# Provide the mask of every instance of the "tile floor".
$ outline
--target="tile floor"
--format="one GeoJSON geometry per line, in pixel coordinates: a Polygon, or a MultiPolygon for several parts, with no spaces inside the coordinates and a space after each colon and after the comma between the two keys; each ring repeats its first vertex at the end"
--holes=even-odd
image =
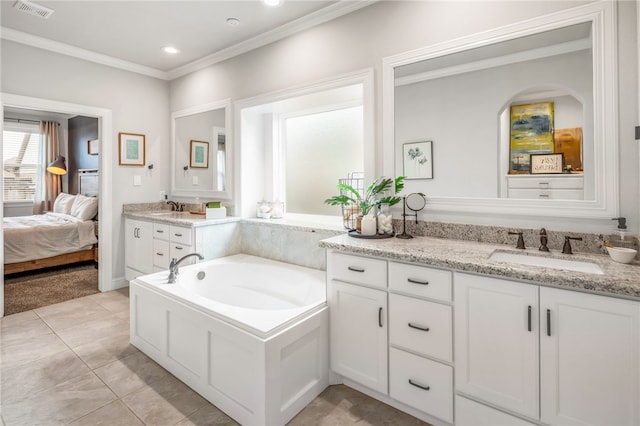
{"type": "MultiPolygon", "coordinates": [[[[238,424],[197,394],[129,343],[129,301],[127,289],[89,296],[8,316],[0,320],[0,418],[2,426],[25,425],[132,425],[226,425],[238,424]]],[[[289,425],[427,425],[418,420],[347,387],[341,385],[328,388],[291,421],[289,425]]]]}

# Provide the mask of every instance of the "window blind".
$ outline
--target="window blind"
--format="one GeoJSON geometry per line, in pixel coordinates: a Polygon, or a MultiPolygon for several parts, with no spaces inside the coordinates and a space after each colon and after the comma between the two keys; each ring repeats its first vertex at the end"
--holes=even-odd
{"type": "Polygon", "coordinates": [[[38,176],[43,169],[41,133],[37,124],[5,122],[3,133],[3,172],[4,190],[3,197],[4,201],[25,201],[34,200],[38,176]]]}

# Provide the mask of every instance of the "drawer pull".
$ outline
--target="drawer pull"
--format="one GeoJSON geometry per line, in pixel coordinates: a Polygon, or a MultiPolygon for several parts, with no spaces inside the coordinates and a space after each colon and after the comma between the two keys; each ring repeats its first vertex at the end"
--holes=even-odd
{"type": "Polygon", "coordinates": [[[173,234],[177,237],[181,237],[184,235],[180,233],[178,233],[173,234]]]}
{"type": "Polygon", "coordinates": [[[417,280],[415,279],[409,278],[406,280],[410,283],[423,285],[427,285],[430,283],[427,281],[417,280]]]}
{"type": "Polygon", "coordinates": [[[157,233],[164,233],[164,231],[162,230],[156,230],[157,233]]]}
{"type": "Polygon", "coordinates": [[[542,198],[549,198],[549,194],[539,194],[539,197],[542,198]]]}
{"type": "Polygon", "coordinates": [[[347,269],[351,271],[356,272],[362,273],[366,271],[365,270],[364,268],[349,266],[347,269]]]}
{"type": "Polygon", "coordinates": [[[162,253],[157,252],[156,255],[160,256],[164,256],[164,254],[162,253]]]}
{"type": "Polygon", "coordinates": [[[430,390],[430,387],[428,386],[421,385],[415,382],[410,379],[409,378],[408,383],[423,390],[428,391],[430,390]]]}
{"type": "Polygon", "coordinates": [[[175,246],[174,248],[177,250],[183,250],[183,247],[175,246]]]}
{"type": "Polygon", "coordinates": [[[382,313],[383,309],[384,308],[380,307],[378,313],[378,319],[379,327],[383,327],[382,320],[382,313]]]}
{"type": "Polygon", "coordinates": [[[412,323],[408,323],[407,325],[412,328],[423,331],[427,332],[429,331],[429,327],[420,326],[412,323]]]}

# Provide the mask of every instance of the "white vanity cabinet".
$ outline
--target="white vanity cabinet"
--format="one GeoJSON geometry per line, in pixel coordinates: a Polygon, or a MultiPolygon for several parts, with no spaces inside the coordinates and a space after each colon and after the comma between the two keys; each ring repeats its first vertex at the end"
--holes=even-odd
{"type": "MultiPolygon", "coordinates": [[[[194,243],[193,232],[191,228],[163,223],[154,222],[153,227],[153,233],[154,237],[153,246],[153,257],[154,271],[168,270],[172,257],[178,259],[186,255],[194,252],[193,241],[194,243]]],[[[184,265],[195,263],[195,257],[184,260],[184,265]]]]}
{"type": "Polygon", "coordinates": [[[333,371],[378,392],[386,394],[388,385],[387,374],[387,291],[371,287],[386,288],[386,261],[336,253],[330,253],[327,265],[327,275],[329,290],[328,299],[330,318],[330,334],[331,338],[330,353],[331,367],[333,371]]]}
{"type": "MultiPolygon", "coordinates": [[[[126,268],[125,277],[129,282],[139,276],[168,269],[172,258],[180,258],[187,254],[199,252],[206,260],[237,254],[241,252],[239,230],[235,221],[198,223],[198,226],[188,226],[150,219],[144,220],[129,217],[125,217],[125,262],[126,268]]],[[[182,264],[186,265],[196,262],[196,257],[185,259],[182,264]]]]}
{"type": "Polygon", "coordinates": [[[153,225],[151,222],[126,218],[125,221],[125,278],[129,281],[139,276],[151,273],[153,272],[153,225]]]}
{"type": "Polygon", "coordinates": [[[332,371],[377,393],[372,395],[415,415],[426,414],[426,420],[436,419],[453,424],[453,370],[451,284],[451,272],[354,255],[329,251],[327,261],[328,299],[330,318],[331,351],[330,356],[332,371]]]}
{"type": "MultiPolygon", "coordinates": [[[[640,303],[621,299],[460,273],[455,273],[455,324],[456,392],[550,425],[640,425],[640,303]]],[[[469,413],[464,410],[465,404],[456,404],[459,419],[469,418],[469,413]]],[[[493,410],[487,406],[485,412],[490,414],[493,410]]]]}

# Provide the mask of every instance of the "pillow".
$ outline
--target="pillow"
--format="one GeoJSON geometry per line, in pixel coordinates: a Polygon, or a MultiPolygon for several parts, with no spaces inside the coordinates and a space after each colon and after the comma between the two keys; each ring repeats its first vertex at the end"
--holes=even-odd
{"type": "Polygon", "coordinates": [[[54,202],[53,209],[53,213],[71,214],[72,207],[77,196],[65,193],[60,193],[54,202]]]}
{"type": "Polygon", "coordinates": [[[79,219],[84,221],[93,219],[96,215],[98,211],[98,198],[94,197],[89,197],[82,195],[78,194],[72,206],[70,214],[75,217],[79,219]]]}

